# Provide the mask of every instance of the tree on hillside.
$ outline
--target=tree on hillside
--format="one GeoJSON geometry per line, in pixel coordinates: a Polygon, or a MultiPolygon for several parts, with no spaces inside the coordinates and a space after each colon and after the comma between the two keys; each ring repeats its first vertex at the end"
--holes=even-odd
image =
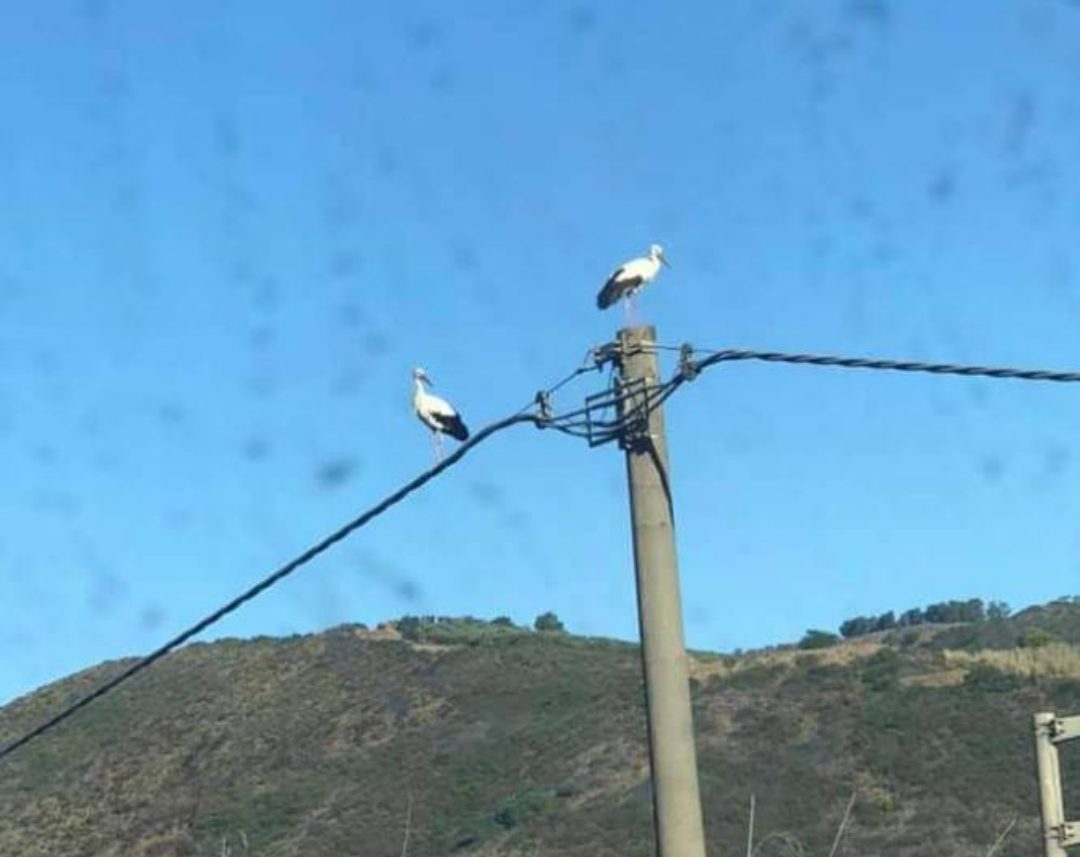
{"type": "Polygon", "coordinates": [[[949,609],[946,602],[932,604],[927,606],[924,611],[925,621],[932,624],[939,624],[948,622],[949,609]]]}
{"type": "Polygon", "coordinates": [[[933,624],[974,623],[1008,618],[1012,611],[1004,601],[991,601],[988,605],[978,598],[965,600],[951,600],[931,604],[922,609],[915,608],[902,612],[898,619],[892,610],[877,616],[858,616],[847,619],[841,624],[839,629],[842,636],[848,639],[898,627],[905,628],[928,623],[933,624]]]}
{"type": "Polygon", "coordinates": [[[421,622],[420,616],[407,615],[400,618],[397,622],[397,629],[403,638],[409,640],[417,640],[419,637],[421,622]]]}
{"type": "Polygon", "coordinates": [[[798,644],[799,648],[809,650],[821,649],[831,647],[840,641],[840,637],[836,634],[826,631],[815,629],[809,629],[798,644]]]}
{"type": "Polygon", "coordinates": [[[844,638],[848,639],[864,635],[870,633],[874,630],[875,619],[873,617],[857,616],[846,620],[841,624],[839,629],[840,633],[844,638]]]}
{"type": "Polygon", "coordinates": [[[966,623],[983,621],[986,617],[983,599],[976,598],[965,601],[952,600],[929,605],[925,610],[925,620],[930,623],[966,623]]]}
{"type": "Polygon", "coordinates": [[[565,631],[565,626],[554,612],[549,611],[538,615],[534,623],[534,627],[536,631],[545,632],[560,632],[565,631]]]}
{"type": "Polygon", "coordinates": [[[1011,609],[1008,604],[1003,601],[992,601],[987,605],[986,612],[986,618],[989,620],[1003,620],[1008,618],[1011,613],[1011,609]]]}

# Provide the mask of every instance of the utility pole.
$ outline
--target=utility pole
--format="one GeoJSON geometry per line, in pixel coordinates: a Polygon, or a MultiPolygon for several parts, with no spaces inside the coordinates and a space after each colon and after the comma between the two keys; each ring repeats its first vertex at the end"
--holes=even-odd
{"type": "Polygon", "coordinates": [[[1080,716],[1058,718],[1054,713],[1041,712],[1034,715],[1035,752],[1040,801],[1044,850],[1044,857],[1067,857],[1067,847],[1080,845],[1080,824],[1066,821],[1063,801],[1058,744],[1080,738],[1080,716]]]}
{"type": "Polygon", "coordinates": [[[659,857],[706,857],[698,779],[687,660],[685,652],[673,524],[673,510],[663,414],[660,406],[653,401],[660,379],[655,348],[656,336],[653,326],[625,328],[619,331],[617,355],[620,387],[620,420],[625,427],[622,445],[626,454],[632,523],[641,644],[646,690],[646,700],[657,849],[659,857]]]}

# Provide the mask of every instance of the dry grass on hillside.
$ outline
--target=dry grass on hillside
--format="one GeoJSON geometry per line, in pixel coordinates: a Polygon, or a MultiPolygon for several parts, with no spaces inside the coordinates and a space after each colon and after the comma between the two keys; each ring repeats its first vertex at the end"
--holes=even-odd
{"type": "Polygon", "coordinates": [[[945,663],[951,667],[968,669],[976,665],[987,665],[1004,672],[1029,678],[1040,677],[1080,679],[1080,650],[1075,646],[1063,643],[1054,643],[1037,648],[1019,648],[1008,650],[984,650],[973,652],[947,650],[943,652],[945,663]]]}
{"type": "Polygon", "coordinates": [[[869,658],[881,649],[883,645],[878,639],[855,639],[822,649],[808,650],[793,648],[766,650],[748,653],[739,657],[701,660],[690,656],[689,665],[691,677],[700,680],[712,677],[725,678],[751,669],[784,667],[791,668],[809,661],[818,665],[845,666],[857,661],[869,658]]]}
{"type": "MultiPolygon", "coordinates": [[[[968,671],[978,665],[989,666],[1006,673],[1026,678],[1080,679],[1080,647],[1065,643],[1053,643],[1041,647],[1000,650],[986,649],[973,652],[960,650],[945,650],[940,653],[941,660],[924,674],[903,677],[902,684],[906,686],[946,687],[962,683],[968,671]]],[[[845,666],[870,658],[882,648],[882,643],[875,639],[855,639],[826,649],[807,651],[792,648],[762,651],[738,657],[702,660],[690,657],[690,675],[699,680],[713,677],[726,678],[757,668],[794,668],[810,660],[817,665],[845,666]]]]}

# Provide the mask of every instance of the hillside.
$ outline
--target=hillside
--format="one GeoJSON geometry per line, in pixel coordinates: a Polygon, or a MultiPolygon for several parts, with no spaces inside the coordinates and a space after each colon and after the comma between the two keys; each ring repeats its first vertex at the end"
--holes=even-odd
{"type": "MultiPolygon", "coordinates": [[[[400,634],[345,626],[315,636],[192,644],[10,759],[0,774],[0,854],[27,857],[222,857],[353,857],[398,857],[406,844],[410,857],[505,855],[647,856],[653,850],[638,650],[631,645],[476,623],[446,623],[400,634]]],[[[841,855],[983,855],[1003,824],[1018,819],[1000,855],[1031,855],[1039,850],[1030,730],[1031,713],[1044,709],[1080,713],[1080,653],[1067,641],[1015,650],[1006,644],[1031,627],[1045,627],[1062,640],[1080,640],[1080,604],[1057,603],[976,627],[948,626],[873,634],[813,652],[788,647],[738,656],[696,654],[692,662],[693,692],[710,854],[743,853],[749,794],[756,794],[760,855],[825,855],[851,792],[857,797],[841,855]],[[944,647],[951,634],[963,649],[944,647]]],[[[0,709],[0,740],[7,740],[124,666],[118,661],[75,675],[0,709]]],[[[1065,756],[1067,781],[1080,782],[1080,748],[1065,756]]]]}

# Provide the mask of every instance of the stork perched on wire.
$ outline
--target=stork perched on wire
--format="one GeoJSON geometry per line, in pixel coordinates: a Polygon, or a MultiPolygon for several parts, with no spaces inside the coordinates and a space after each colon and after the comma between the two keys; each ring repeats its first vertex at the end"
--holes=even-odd
{"type": "Polygon", "coordinates": [[[432,386],[431,382],[424,370],[418,367],[414,369],[412,375],[414,384],[413,405],[417,417],[432,431],[435,448],[436,461],[441,461],[443,457],[442,435],[447,434],[460,441],[466,441],[470,435],[468,429],[460,416],[452,406],[443,399],[427,392],[424,386],[432,386]]]}
{"type": "Polygon", "coordinates": [[[658,244],[651,244],[647,256],[633,259],[625,263],[612,272],[597,296],[597,307],[603,311],[621,299],[625,299],[627,320],[632,314],[632,297],[656,277],[662,265],[669,266],[662,247],[658,244]]]}

